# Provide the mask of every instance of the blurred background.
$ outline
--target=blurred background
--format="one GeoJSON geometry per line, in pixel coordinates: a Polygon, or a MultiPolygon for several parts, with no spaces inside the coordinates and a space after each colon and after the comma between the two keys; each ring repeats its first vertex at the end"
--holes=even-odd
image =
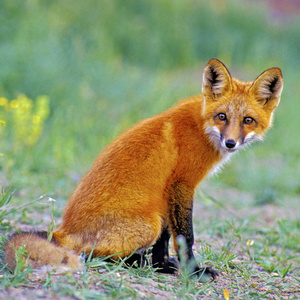
{"type": "Polygon", "coordinates": [[[266,69],[276,66],[282,68],[285,84],[281,102],[275,114],[274,126],[268,133],[264,142],[257,144],[233,157],[232,161],[219,176],[209,180],[209,185],[224,188],[233,188],[253,194],[258,202],[271,203],[287,197],[300,198],[300,103],[299,99],[300,63],[300,1],[284,0],[280,1],[188,0],[154,0],[148,1],[126,0],[47,0],[2,0],[0,7],[0,186],[5,189],[11,185],[17,190],[16,194],[23,202],[43,194],[66,200],[80,178],[85,174],[98,154],[112,139],[138,121],[163,111],[181,99],[201,92],[203,66],[214,56],[224,62],[234,76],[242,80],[253,80],[266,69]]]}

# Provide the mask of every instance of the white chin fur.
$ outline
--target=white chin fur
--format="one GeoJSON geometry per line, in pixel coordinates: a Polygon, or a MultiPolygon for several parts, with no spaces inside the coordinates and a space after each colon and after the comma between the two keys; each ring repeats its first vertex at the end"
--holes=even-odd
{"type": "Polygon", "coordinates": [[[262,136],[259,135],[253,132],[250,132],[245,138],[243,144],[240,144],[238,141],[234,148],[227,148],[225,144],[225,139],[221,140],[221,135],[218,128],[215,126],[210,126],[206,127],[205,132],[206,133],[216,149],[216,151],[217,149],[222,157],[222,158],[221,162],[217,163],[211,170],[207,176],[211,176],[219,172],[222,168],[225,163],[229,162],[230,159],[233,153],[237,152],[240,149],[251,144],[253,142],[258,140],[262,140],[262,136]]]}
{"type": "Polygon", "coordinates": [[[217,127],[215,126],[208,126],[207,128],[206,126],[205,132],[208,136],[210,140],[218,151],[220,147],[220,133],[217,127]]]}
{"type": "Polygon", "coordinates": [[[206,126],[205,133],[208,135],[210,140],[213,144],[216,149],[217,150],[218,150],[223,158],[226,158],[227,155],[232,153],[236,151],[238,149],[228,149],[226,146],[224,141],[221,141],[221,136],[219,130],[216,126],[208,126],[207,128],[206,126]]]}

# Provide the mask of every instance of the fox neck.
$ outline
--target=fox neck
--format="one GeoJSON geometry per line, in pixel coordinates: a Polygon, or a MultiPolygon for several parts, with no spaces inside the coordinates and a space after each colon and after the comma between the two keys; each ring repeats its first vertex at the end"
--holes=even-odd
{"type": "Polygon", "coordinates": [[[215,162],[210,170],[207,175],[207,177],[210,177],[217,174],[222,171],[224,165],[229,162],[231,158],[233,153],[229,153],[226,151],[222,149],[219,152],[221,159],[220,159],[216,162],[215,162]]]}

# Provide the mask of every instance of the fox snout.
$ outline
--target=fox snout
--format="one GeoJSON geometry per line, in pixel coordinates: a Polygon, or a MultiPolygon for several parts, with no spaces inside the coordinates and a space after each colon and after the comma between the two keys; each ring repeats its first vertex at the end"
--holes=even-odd
{"type": "Polygon", "coordinates": [[[235,138],[229,137],[229,138],[222,134],[220,134],[220,141],[221,147],[225,150],[229,152],[233,152],[239,149],[241,145],[241,143],[238,138],[234,139],[235,138]]]}
{"type": "Polygon", "coordinates": [[[234,140],[230,139],[229,138],[226,142],[225,140],[225,145],[228,149],[232,149],[236,146],[236,142],[234,140]]]}
{"type": "Polygon", "coordinates": [[[222,149],[226,151],[231,153],[236,151],[249,144],[257,140],[261,140],[263,138],[262,137],[253,131],[250,132],[246,134],[241,134],[235,137],[231,136],[226,136],[226,133],[220,133],[219,136],[219,143],[222,149]]]}
{"type": "Polygon", "coordinates": [[[226,136],[226,132],[221,132],[219,128],[216,126],[208,126],[205,131],[208,135],[211,141],[217,149],[223,153],[225,153],[223,151],[231,153],[236,151],[242,147],[245,141],[245,139],[238,137],[226,136]]]}

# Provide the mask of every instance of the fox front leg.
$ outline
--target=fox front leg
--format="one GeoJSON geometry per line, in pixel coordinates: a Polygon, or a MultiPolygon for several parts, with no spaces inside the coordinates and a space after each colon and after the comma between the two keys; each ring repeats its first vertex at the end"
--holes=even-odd
{"type": "Polygon", "coordinates": [[[163,273],[167,273],[172,274],[176,272],[178,268],[178,263],[175,258],[170,258],[169,255],[169,246],[170,232],[168,227],[164,227],[164,229],[163,229],[160,237],[153,246],[152,251],[152,265],[156,268],[158,268],[157,271],[163,273]]]}
{"type": "Polygon", "coordinates": [[[202,268],[199,267],[194,256],[192,248],[194,243],[193,224],[192,218],[193,208],[193,191],[183,183],[177,183],[173,184],[170,195],[170,224],[174,241],[175,250],[177,251],[179,261],[185,263],[188,267],[189,271],[192,275],[196,274],[199,279],[202,275],[209,276],[213,281],[218,275],[218,273],[210,267],[202,268]],[[182,239],[180,243],[178,243],[178,239],[182,239]]]}

